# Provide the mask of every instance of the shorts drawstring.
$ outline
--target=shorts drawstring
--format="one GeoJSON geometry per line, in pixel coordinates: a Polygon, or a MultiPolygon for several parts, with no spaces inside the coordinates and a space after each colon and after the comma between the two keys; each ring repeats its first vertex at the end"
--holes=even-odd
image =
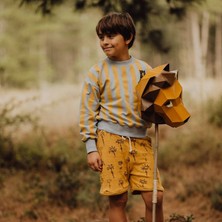
{"type": "Polygon", "coordinates": [[[122,139],[125,140],[127,138],[129,141],[129,151],[131,154],[132,150],[132,145],[131,138],[128,136],[124,136],[126,137],[122,136],[122,139]]]}

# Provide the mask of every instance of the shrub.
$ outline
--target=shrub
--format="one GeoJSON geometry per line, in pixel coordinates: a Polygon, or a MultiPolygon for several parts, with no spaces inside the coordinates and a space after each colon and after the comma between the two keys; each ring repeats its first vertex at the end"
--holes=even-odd
{"type": "Polygon", "coordinates": [[[58,174],[49,188],[48,193],[49,199],[54,203],[60,205],[65,205],[71,208],[80,206],[84,206],[93,209],[103,211],[106,207],[105,201],[99,193],[99,179],[96,173],[88,171],[89,172],[83,171],[81,172],[77,167],[74,171],[64,170],[58,174]]]}
{"type": "Polygon", "coordinates": [[[210,104],[208,109],[209,111],[209,122],[212,123],[218,127],[222,128],[222,96],[218,101],[213,104],[210,104]]]}
{"type": "Polygon", "coordinates": [[[53,200],[53,202],[58,204],[60,205],[64,204],[69,206],[70,207],[76,207],[77,205],[77,197],[79,190],[81,186],[80,180],[78,174],[75,172],[62,172],[58,174],[52,186],[52,190],[49,191],[49,198],[53,200]]]}
{"type": "Polygon", "coordinates": [[[163,143],[159,149],[158,158],[158,166],[162,169],[167,170],[171,167],[179,164],[177,163],[183,164],[189,166],[194,166],[204,164],[210,161],[220,161],[220,157],[222,154],[222,143],[219,136],[213,128],[211,131],[210,126],[204,126],[206,127],[195,128],[195,132],[192,131],[188,133],[180,132],[182,133],[176,133],[172,135],[163,143]],[[206,129],[207,128],[210,130],[206,131],[206,129]]]}
{"type": "Polygon", "coordinates": [[[22,101],[16,101],[12,99],[1,106],[0,107],[0,166],[3,167],[12,167],[15,163],[16,162],[15,145],[14,137],[21,127],[25,125],[29,125],[30,126],[34,129],[36,129],[38,125],[38,120],[37,116],[34,115],[29,113],[25,113],[21,114],[16,112],[16,110],[20,108],[25,104],[36,99],[37,98],[33,97],[32,98],[22,101]]]}
{"type": "Polygon", "coordinates": [[[222,211],[222,184],[219,184],[219,186],[218,184],[212,192],[211,197],[211,203],[213,208],[219,211],[222,211]]]}
{"type": "Polygon", "coordinates": [[[169,222],[192,222],[194,219],[193,215],[187,216],[176,214],[173,214],[169,216],[171,217],[166,221],[169,222]]]}
{"type": "Polygon", "coordinates": [[[42,147],[40,146],[36,146],[36,144],[27,143],[22,143],[20,144],[19,144],[15,152],[15,158],[13,166],[18,168],[20,169],[24,169],[28,170],[35,168],[40,168],[41,166],[41,161],[42,161],[44,157],[44,153],[42,147]]]}
{"type": "MultiPolygon", "coordinates": [[[[0,166],[10,170],[22,170],[24,174],[24,178],[29,186],[23,189],[32,193],[32,199],[37,203],[47,201],[51,201],[56,204],[61,205],[65,205],[71,208],[84,205],[92,209],[98,209],[101,211],[107,207],[105,200],[99,193],[99,174],[91,171],[87,165],[85,148],[83,143],[78,138],[76,130],[67,129],[67,131],[63,131],[62,135],[53,131],[53,136],[44,128],[40,127],[38,119],[34,113],[27,113],[17,114],[22,105],[33,99],[22,101],[9,101],[0,108],[0,166]],[[24,125],[33,128],[24,136],[20,137],[19,131],[24,125]],[[33,177],[32,172],[37,176],[33,177]],[[42,175],[48,175],[46,178],[42,175]]],[[[4,177],[0,178],[0,185],[4,186],[4,177]]],[[[32,216],[29,211],[23,216],[32,216]]]]}

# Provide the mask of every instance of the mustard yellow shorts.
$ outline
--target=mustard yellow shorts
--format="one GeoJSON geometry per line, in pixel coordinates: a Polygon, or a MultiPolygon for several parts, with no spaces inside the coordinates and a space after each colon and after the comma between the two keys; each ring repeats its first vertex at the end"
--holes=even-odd
{"type": "MultiPolygon", "coordinates": [[[[98,130],[97,148],[100,155],[102,159],[103,165],[103,169],[100,175],[101,185],[100,194],[108,196],[122,194],[130,189],[133,194],[137,194],[143,191],[153,191],[153,178],[154,160],[153,151],[151,146],[151,142],[150,138],[133,138],[125,137],[107,132],[102,130],[98,130]]],[[[159,171],[157,172],[158,178],[157,188],[160,192],[164,190],[160,180],[159,171]]]]}

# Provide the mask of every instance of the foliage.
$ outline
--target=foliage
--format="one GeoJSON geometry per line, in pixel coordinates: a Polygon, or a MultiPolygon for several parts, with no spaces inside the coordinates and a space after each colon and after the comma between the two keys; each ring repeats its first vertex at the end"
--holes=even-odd
{"type": "MultiPolygon", "coordinates": [[[[168,222],[190,222],[194,221],[194,219],[193,215],[187,216],[177,214],[173,214],[169,216],[171,217],[165,221],[168,222]]],[[[141,218],[136,222],[145,222],[145,218],[141,218]]]]}
{"type": "MultiPolygon", "coordinates": [[[[189,199],[199,196],[204,198],[211,199],[212,206],[216,207],[220,206],[220,202],[219,185],[217,190],[214,185],[220,183],[220,175],[216,175],[212,174],[214,167],[216,169],[220,168],[220,158],[222,154],[222,145],[220,137],[222,131],[216,127],[209,124],[206,119],[200,117],[200,122],[197,126],[193,126],[191,120],[185,128],[169,129],[173,133],[164,137],[168,138],[162,142],[158,155],[158,165],[163,174],[163,183],[166,189],[170,189],[175,185],[175,181],[179,180],[182,185],[177,193],[175,190],[175,198],[184,203],[189,199]],[[168,177],[171,173],[172,178],[168,177]],[[181,170],[184,166],[185,170],[181,170]],[[191,172],[195,172],[195,175],[191,172]]],[[[197,120],[198,117],[193,114],[192,119],[197,120]]]]}
{"type": "MultiPolygon", "coordinates": [[[[164,40],[163,36],[166,35],[164,28],[166,23],[170,21],[170,15],[175,15],[178,20],[182,19],[186,12],[186,10],[190,5],[202,3],[205,0],[191,0],[187,1],[181,0],[168,0],[164,1],[140,0],[141,1],[133,0],[128,1],[126,0],[121,1],[105,0],[96,0],[98,1],[90,0],[74,0],[74,11],[80,11],[85,10],[89,8],[95,7],[100,9],[105,14],[112,11],[122,12],[122,11],[130,13],[135,22],[136,23],[140,23],[141,27],[140,33],[144,42],[150,41],[160,52],[165,52],[165,53],[169,51],[169,46],[164,46],[164,40]],[[158,23],[162,23],[161,27],[156,26],[155,28],[151,28],[155,19],[158,23]],[[166,16],[168,19],[166,20],[166,16]]],[[[42,15],[46,15],[51,13],[53,6],[60,4],[64,1],[60,0],[53,0],[55,1],[47,0],[39,0],[38,4],[37,9],[41,8],[42,15]]],[[[37,2],[34,0],[21,0],[21,6],[25,3],[30,3],[37,2]]]]}
{"type": "MultiPolygon", "coordinates": [[[[41,155],[41,162],[40,160],[34,169],[32,165],[28,168],[19,168],[26,171],[28,170],[31,172],[25,176],[25,180],[27,185],[26,190],[33,194],[33,201],[41,203],[48,202],[51,204],[61,206],[66,206],[70,208],[74,208],[83,206],[83,205],[91,209],[103,211],[106,207],[106,203],[104,198],[100,195],[98,191],[99,184],[99,179],[97,174],[90,171],[84,158],[84,162],[82,157],[86,155],[83,147],[78,147],[72,148],[70,143],[68,147],[64,146],[60,146],[61,153],[65,154],[69,153],[69,159],[65,162],[59,164],[61,164],[58,171],[58,163],[56,162],[54,166],[51,161],[52,157],[50,153],[42,152],[41,155]],[[42,172],[49,176],[42,177],[42,172]],[[48,169],[48,164],[50,161],[50,166],[48,169]],[[33,171],[37,169],[37,172],[33,171]],[[69,151],[72,149],[72,152],[69,151]]],[[[53,157],[59,159],[60,155],[57,153],[58,156],[53,157]]],[[[23,162],[28,158],[24,156],[23,162]]],[[[43,148],[48,149],[47,146],[43,148]]],[[[32,150],[32,147],[29,148],[32,150]]]]}
{"type": "Polygon", "coordinates": [[[71,170],[64,170],[57,175],[51,187],[49,188],[48,193],[49,199],[55,204],[61,205],[65,205],[71,208],[75,207],[86,206],[95,210],[104,210],[106,207],[105,201],[98,191],[98,185],[99,179],[95,173],[90,173],[88,170],[80,172],[79,167],[71,170]]]}
{"type": "Polygon", "coordinates": [[[14,0],[8,0],[6,1],[1,1],[0,5],[3,9],[0,13],[0,26],[2,27],[0,31],[0,53],[1,57],[0,62],[0,86],[6,87],[27,88],[35,88],[44,86],[45,82],[55,83],[70,82],[78,82],[79,74],[85,72],[85,67],[89,67],[94,63],[94,59],[97,52],[94,45],[87,48],[86,41],[90,38],[91,41],[95,41],[96,36],[91,35],[94,30],[93,22],[97,17],[95,11],[89,11],[85,14],[74,13],[68,8],[66,12],[63,6],[58,8],[56,14],[43,18],[41,15],[33,13],[31,5],[27,6],[19,10],[18,5],[14,5],[14,0]],[[91,23],[88,23],[89,16],[91,23]]]}
{"type": "Polygon", "coordinates": [[[62,205],[60,204],[65,204],[70,207],[76,207],[77,205],[77,197],[81,187],[82,186],[81,181],[77,172],[62,172],[57,175],[57,176],[52,187],[52,190],[49,190],[49,199],[50,197],[53,201],[53,202],[62,205]]]}
{"type": "Polygon", "coordinates": [[[36,129],[38,125],[37,122],[38,122],[38,118],[32,114],[28,113],[22,113],[24,114],[16,113],[16,110],[20,108],[25,104],[35,99],[35,97],[34,97],[24,101],[19,101],[11,100],[7,102],[0,107],[0,166],[10,166],[15,164],[16,160],[16,155],[14,151],[15,147],[14,139],[13,137],[22,126],[27,125],[31,126],[34,129],[36,129]]]}
{"type": "Polygon", "coordinates": [[[217,185],[213,191],[212,189],[211,199],[211,203],[213,208],[219,211],[222,211],[222,185],[221,183],[217,185]]]}
{"type": "Polygon", "coordinates": [[[22,222],[25,218],[27,218],[33,220],[38,220],[39,216],[38,215],[35,211],[36,210],[26,210],[20,218],[22,222]]]}
{"type": "Polygon", "coordinates": [[[166,221],[169,222],[192,222],[194,219],[193,215],[187,216],[176,214],[172,214],[171,216],[170,214],[170,219],[166,221]]]}
{"type": "MultiPolygon", "coordinates": [[[[205,128],[197,128],[194,134],[190,133],[183,132],[179,134],[175,134],[168,138],[168,141],[161,145],[161,148],[159,152],[159,167],[166,170],[178,164],[178,163],[183,164],[187,166],[194,166],[201,165],[210,161],[219,161],[218,157],[222,155],[222,151],[221,148],[222,144],[219,138],[217,133],[215,133],[215,129],[209,130],[206,133],[205,128]]],[[[210,126],[207,127],[210,129],[210,126]]]]}
{"type": "MultiPolygon", "coordinates": [[[[37,98],[31,98],[23,101],[19,101],[11,100],[2,105],[0,112],[0,167],[3,169],[15,170],[17,171],[21,170],[25,172],[31,172],[36,170],[52,175],[45,179],[38,173],[32,174],[26,176],[27,183],[26,190],[32,191],[34,200],[38,202],[50,201],[54,204],[60,205],[65,205],[71,208],[84,204],[93,208],[102,210],[106,206],[104,201],[98,192],[99,180],[98,175],[89,171],[85,158],[85,149],[79,141],[75,139],[75,132],[68,129],[64,136],[58,135],[52,139],[46,129],[40,127],[38,117],[33,113],[27,113],[18,111],[23,107],[37,98]],[[19,140],[15,138],[15,134],[18,134],[22,128],[30,126],[29,133],[25,135],[25,139],[19,140]]],[[[33,211],[27,211],[22,217],[30,217],[34,216],[33,211]]],[[[0,188],[4,186],[4,177],[0,177],[0,188]]]]}
{"type": "MultiPolygon", "coordinates": [[[[98,1],[90,0],[73,0],[73,5],[75,10],[80,10],[84,9],[88,7],[97,7],[101,8],[104,13],[112,11],[128,11],[133,17],[135,21],[147,21],[150,13],[156,13],[159,11],[155,10],[158,8],[159,1],[144,0],[140,1],[134,0],[127,1],[125,0],[121,1],[105,0],[96,0],[98,1]]],[[[201,3],[203,0],[165,0],[166,3],[170,12],[171,13],[180,16],[184,13],[188,5],[197,3],[201,3]]],[[[42,15],[50,14],[53,7],[60,4],[66,2],[63,0],[39,0],[38,3],[37,10],[41,9],[42,15]]],[[[36,0],[21,0],[20,5],[21,6],[26,3],[30,3],[35,2],[36,4],[36,0]]]]}
{"type": "MultiPolygon", "coordinates": [[[[4,87],[17,87],[21,88],[44,87],[45,82],[51,82],[55,83],[80,81],[83,73],[95,62],[100,60],[100,56],[98,44],[93,44],[96,40],[95,27],[96,23],[102,14],[113,10],[118,11],[128,11],[133,17],[136,23],[138,34],[138,42],[137,52],[141,58],[149,63],[153,66],[162,63],[172,61],[184,76],[191,73],[192,67],[190,56],[192,48],[187,46],[191,46],[191,40],[188,34],[190,30],[187,25],[189,21],[185,20],[182,21],[183,15],[194,6],[199,9],[203,9],[202,5],[210,5],[203,0],[158,0],[154,1],[146,0],[139,1],[131,0],[116,1],[110,0],[106,1],[102,0],[14,0],[3,0],[0,5],[5,10],[1,10],[0,17],[1,34],[0,41],[0,85],[4,87]],[[36,10],[43,13],[43,17],[40,13],[34,13],[36,10]]],[[[209,65],[209,69],[213,68],[215,49],[215,35],[211,33],[209,36],[212,42],[208,55],[209,65]]],[[[217,10],[219,10],[218,4],[212,3],[217,10]]]]}
{"type": "Polygon", "coordinates": [[[208,106],[209,118],[209,122],[215,125],[220,128],[222,128],[222,97],[220,97],[220,99],[213,104],[210,103],[209,108],[208,106]]]}

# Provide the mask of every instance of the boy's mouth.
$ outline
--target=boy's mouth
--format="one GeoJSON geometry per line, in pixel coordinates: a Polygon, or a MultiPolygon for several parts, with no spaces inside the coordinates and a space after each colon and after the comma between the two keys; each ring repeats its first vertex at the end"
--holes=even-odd
{"type": "Polygon", "coordinates": [[[105,51],[108,51],[112,49],[112,47],[107,47],[102,49],[105,51]]]}

